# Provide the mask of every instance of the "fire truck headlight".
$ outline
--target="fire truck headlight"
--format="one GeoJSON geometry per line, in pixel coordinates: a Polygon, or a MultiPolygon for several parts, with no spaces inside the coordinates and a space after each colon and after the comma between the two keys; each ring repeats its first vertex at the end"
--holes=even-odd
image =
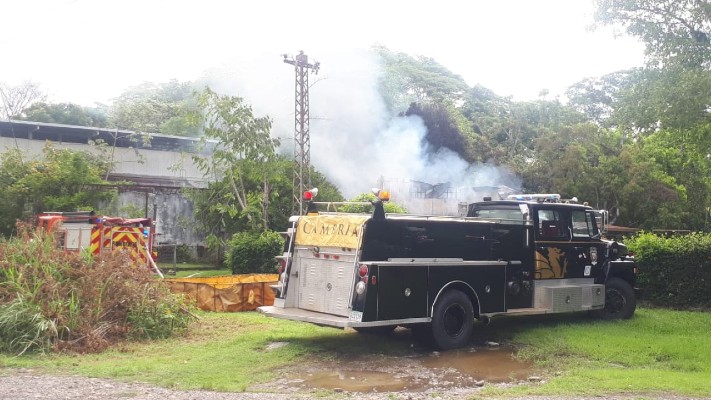
{"type": "Polygon", "coordinates": [[[362,295],[366,290],[366,285],[363,281],[359,281],[356,285],[355,290],[358,295],[362,295]]]}

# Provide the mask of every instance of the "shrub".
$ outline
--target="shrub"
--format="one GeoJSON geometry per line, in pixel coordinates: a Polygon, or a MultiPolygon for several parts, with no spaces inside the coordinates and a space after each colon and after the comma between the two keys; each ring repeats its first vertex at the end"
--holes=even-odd
{"type": "Polygon", "coordinates": [[[231,269],[234,274],[257,273],[276,273],[276,263],[274,257],[281,254],[284,244],[283,239],[279,233],[271,231],[266,231],[262,233],[240,232],[233,235],[227,246],[226,265],[231,269]]]}
{"type": "Polygon", "coordinates": [[[128,337],[154,338],[180,332],[186,328],[193,317],[182,298],[170,293],[163,281],[156,280],[152,272],[146,268],[137,267],[125,253],[117,252],[92,258],[87,254],[69,253],[57,248],[51,235],[18,228],[19,236],[0,243],[0,350],[17,353],[28,351],[69,350],[81,352],[100,351],[112,343],[128,337]],[[154,327],[146,330],[145,325],[154,327]]]}
{"type": "MultiPolygon", "coordinates": [[[[346,204],[338,207],[338,211],[352,213],[372,213],[373,206],[371,205],[346,204]]],[[[384,211],[387,213],[407,213],[407,210],[402,206],[396,203],[387,201],[383,203],[384,211]]],[[[371,193],[363,193],[349,200],[351,202],[373,202],[377,200],[375,195],[371,193]]]]}
{"type": "Polygon", "coordinates": [[[193,253],[191,246],[185,244],[181,244],[176,246],[176,262],[181,263],[188,263],[192,262],[194,258],[193,253]]]}
{"type": "Polygon", "coordinates": [[[711,292],[708,287],[711,282],[711,264],[708,259],[711,254],[711,234],[696,233],[666,237],[661,236],[650,233],[642,233],[625,241],[625,243],[634,254],[639,268],[638,285],[643,291],[643,295],[646,300],[656,305],[677,308],[711,308],[711,292]]]}

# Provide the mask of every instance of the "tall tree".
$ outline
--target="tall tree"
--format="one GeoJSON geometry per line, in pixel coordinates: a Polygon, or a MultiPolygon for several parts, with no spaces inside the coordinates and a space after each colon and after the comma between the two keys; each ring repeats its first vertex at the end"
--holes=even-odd
{"type": "Polygon", "coordinates": [[[187,82],[181,83],[174,79],[166,83],[155,84],[147,82],[141,85],[128,89],[115,100],[110,114],[109,123],[111,127],[145,133],[159,133],[182,136],[198,136],[200,132],[200,127],[192,124],[194,120],[187,118],[188,114],[193,113],[198,109],[192,94],[194,89],[191,83],[187,82]]]}
{"type": "Polygon", "coordinates": [[[275,151],[280,141],[270,136],[271,121],[269,117],[254,117],[251,107],[240,97],[220,95],[207,87],[198,97],[198,103],[204,112],[193,115],[202,122],[205,134],[202,140],[203,146],[210,146],[211,153],[209,157],[196,154],[192,158],[205,175],[228,191],[227,197],[222,196],[223,202],[216,199],[214,205],[230,218],[245,218],[251,230],[262,230],[269,226],[268,206],[272,196],[270,180],[274,174],[273,164],[277,156],[275,151]],[[261,183],[262,190],[258,191],[251,190],[250,182],[255,180],[261,183]]]}
{"type": "Polygon", "coordinates": [[[380,90],[386,104],[394,116],[403,112],[414,102],[421,103],[440,103],[447,102],[451,104],[458,104],[464,99],[469,89],[467,84],[462,77],[452,72],[431,58],[422,56],[414,57],[404,53],[393,52],[382,46],[377,46],[373,50],[380,58],[383,69],[383,74],[380,84],[380,90]]]}
{"type": "Polygon", "coordinates": [[[666,66],[674,64],[687,68],[711,68],[711,3],[706,0],[597,0],[595,17],[598,24],[609,25],[620,25],[632,36],[640,38],[646,44],[646,53],[652,66],[666,66]]]}
{"type": "Polygon", "coordinates": [[[37,101],[43,101],[47,97],[40,88],[39,84],[30,81],[26,81],[18,85],[14,86],[3,83],[0,83],[0,101],[2,104],[0,111],[0,117],[7,119],[18,118],[26,107],[37,101]]]}

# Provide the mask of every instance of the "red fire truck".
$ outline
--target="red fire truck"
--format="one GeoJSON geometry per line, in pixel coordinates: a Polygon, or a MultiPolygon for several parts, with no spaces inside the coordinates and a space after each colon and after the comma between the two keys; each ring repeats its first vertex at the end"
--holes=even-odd
{"type": "Polygon", "coordinates": [[[153,249],[155,230],[155,222],[149,218],[131,218],[97,216],[94,211],[80,211],[78,212],[46,212],[38,215],[38,227],[54,232],[58,246],[66,251],[78,252],[87,249],[93,254],[97,255],[119,249],[130,252],[131,257],[136,263],[150,268],[162,275],[155,262],[153,249]]]}

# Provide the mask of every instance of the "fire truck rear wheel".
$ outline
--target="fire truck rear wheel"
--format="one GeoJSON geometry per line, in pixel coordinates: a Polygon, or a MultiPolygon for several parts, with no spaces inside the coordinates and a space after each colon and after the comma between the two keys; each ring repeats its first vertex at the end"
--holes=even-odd
{"type": "Polygon", "coordinates": [[[630,284],[622,279],[613,277],[608,280],[605,285],[606,289],[605,294],[605,308],[593,311],[596,317],[608,320],[619,319],[626,319],[631,318],[635,311],[636,307],[636,299],[634,291],[630,284]]]}
{"type": "Polygon", "coordinates": [[[444,350],[459,348],[467,345],[470,340],[473,329],[473,321],[474,315],[472,303],[466,294],[458,290],[451,289],[444,292],[434,307],[432,319],[432,332],[433,344],[438,348],[444,350]]]}

